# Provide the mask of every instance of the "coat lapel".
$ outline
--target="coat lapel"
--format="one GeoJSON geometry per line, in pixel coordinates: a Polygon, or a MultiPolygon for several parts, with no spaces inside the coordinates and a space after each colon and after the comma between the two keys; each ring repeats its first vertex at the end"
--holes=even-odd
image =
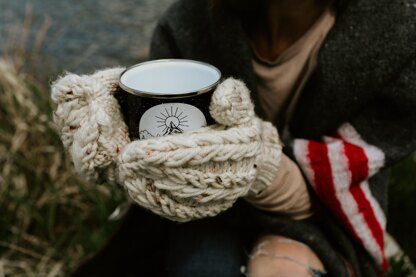
{"type": "MultiPolygon", "coordinates": [[[[305,86],[294,113],[290,128],[292,134],[297,137],[314,138],[319,139],[322,135],[333,131],[343,123],[350,120],[369,105],[388,84],[394,72],[399,72],[400,63],[396,62],[399,58],[409,56],[408,52],[397,46],[397,42],[401,39],[399,30],[392,28],[389,17],[391,13],[400,14],[400,5],[390,0],[353,0],[341,2],[344,4],[337,7],[336,22],[324,42],[318,56],[318,67],[305,86]]],[[[209,20],[212,24],[209,33],[212,44],[210,51],[211,63],[221,69],[224,77],[232,76],[244,80],[251,91],[257,114],[262,118],[263,112],[258,101],[256,80],[251,61],[251,50],[239,18],[233,15],[209,14],[209,20]]]]}
{"type": "Polygon", "coordinates": [[[318,55],[318,67],[308,82],[298,103],[290,128],[293,135],[297,137],[313,138],[317,139],[333,131],[343,123],[350,120],[362,110],[372,103],[378,95],[388,84],[393,72],[398,72],[398,63],[394,61],[400,56],[407,56],[397,45],[389,42],[399,39],[393,30],[388,26],[382,26],[391,21],[385,18],[396,5],[383,0],[376,1],[368,0],[350,2],[341,13],[337,14],[336,22],[327,37],[318,55]]]}

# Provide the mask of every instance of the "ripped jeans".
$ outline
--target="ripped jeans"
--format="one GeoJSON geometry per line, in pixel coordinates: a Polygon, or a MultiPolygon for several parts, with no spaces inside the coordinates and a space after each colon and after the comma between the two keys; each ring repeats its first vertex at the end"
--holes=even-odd
{"type": "MultiPolygon", "coordinates": [[[[242,238],[238,232],[224,226],[219,222],[214,219],[208,219],[182,224],[178,224],[173,227],[170,236],[167,255],[165,263],[165,272],[164,276],[177,277],[203,277],[207,276],[230,277],[241,277],[243,276],[256,277],[244,272],[245,266],[249,257],[249,251],[244,245],[242,238]]],[[[311,277],[317,277],[324,276],[325,272],[320,271],[287,256],[277,256],[259,251],[256,255],[268,255],[270,258],[285,259],[297,264],[306,268],[311,277]]]]}

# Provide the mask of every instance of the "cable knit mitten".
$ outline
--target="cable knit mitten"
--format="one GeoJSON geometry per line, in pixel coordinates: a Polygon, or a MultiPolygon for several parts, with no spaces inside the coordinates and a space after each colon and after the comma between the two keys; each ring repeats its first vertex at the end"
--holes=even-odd
{"type": "Polygon", "coordinates": [[[218,124],[213,125],[196,130],[176,135],[133,141],[125,147],[117,158],[119,182],[126,188],[132,199],[144,207],[162,216],[175,221],[187,221],[216,215],[232,206],[239,197],[243,197],[250,193],[258,193],[267,187],[272,181],[277,171],[281,154],[281,147],[276,129],[269,123],[261,120],[254,115],[254,109],[247,87],[240,81],[230,78],[219,85],[213,94],[209,112],[218,124]]]}
{"type": "Polygon", "coordinates": [[[54,114],[54,120],[64,146],[69,151],[76,170],[86,179],[92,181],[103,180],[112,183],[116,181],[115,158],[119,153],[124,145],[130,142],[127,127],[123,120],[118,103],[113,95],[117,87],[119,76],[124,68],[115,68],[100,71],[92,75],[83,75],[67,74],[56,81],[52,84],[52,99],[56,106],[54,114]]]}
{"type": "Polygon", "coordinates": [[[52,99],[57,106],[54,118],[64,145],[69,151],[77,171],[89,180],[96,180],[101,177],[111,182],[116,182],[123,186],[135,202],[157,214],[175,221],[184,221],[213,216],[231,207],[238,198],[259,193],[270,185],[277,171],[281,154],[281,147],[276,129],[269,123],[261,120],[254,115],[254,109],[247,87],[240,81],[230,78],[221,83],[214,92],[210,106],[210,112],[217,124],[184,133],[129,142],[127,125],[123,122],[119,105],[113,95],[122,69],[118,68],[98,72],[92,75],[81,76],[69,74],[56,81],[52,87],[52,99]]]}

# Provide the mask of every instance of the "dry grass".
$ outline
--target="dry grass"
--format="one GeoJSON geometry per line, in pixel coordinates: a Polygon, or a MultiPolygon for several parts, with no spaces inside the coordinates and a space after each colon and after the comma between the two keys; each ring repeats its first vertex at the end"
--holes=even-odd
{"type": "Polygon", "coordinates": [[[107,221],[108,216],[118,203],[123,199],[122,192],[108,186],[95,186],[81,181],[75,174],[51,122],[52,111],[48,93],[40,90],[23,74],[16,69],[21,65],[15,66],[10,60],[0,59],[0,240],[0,276],[63,276],[72,270],[80,260],[95,251],[107,238],[116,224],[107,221]]]}
{"type": "Polygon", "coordinates": [[[47,81],[49,77],[47,60],[40,56],[40,49],[51,22],[49,18],[45,18],[44,22],[33,31],[31,6],[26,7],[26,15],[23,21],[12,26],[3,34],[3,52],[0,58],[0,237],[0,276],[67,276],[81,260],[94,253],[106,240],[116,226],[118,222],[108,222],[108,216],[118,204],[124,200],[124,195],[119,189],[108,186],[97,186],[83,182],[76,175],[51,121],[52,109],[47,81]]]}

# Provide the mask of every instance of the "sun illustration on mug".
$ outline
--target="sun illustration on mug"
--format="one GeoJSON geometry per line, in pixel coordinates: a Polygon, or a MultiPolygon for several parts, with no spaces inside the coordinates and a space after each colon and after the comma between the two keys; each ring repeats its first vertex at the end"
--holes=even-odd
{"type": "Polygon", "coordinates": [[[160,112],[160,116],[156,116],[157,120],[157,122],[162,124],[157,128],[163,128],[162,132],[164,136],[165,135],[173,134],[178,133],[182,133],[183,131],[184,130],[180,127],[190,127],[185,123],[189,122],[185,119],[189,116],[184,114],[184,111],[179,110],[177,106],[175,110],[174,110],[173,106],[170,106],[170,113],[166,107],[165,109],[166,115],[162,112],[160,112]]]}

